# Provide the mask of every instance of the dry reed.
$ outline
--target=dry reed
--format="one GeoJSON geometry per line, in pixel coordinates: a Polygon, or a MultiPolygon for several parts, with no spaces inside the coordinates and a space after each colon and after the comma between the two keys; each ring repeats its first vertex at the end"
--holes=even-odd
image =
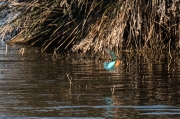
{"type": "Polygon", "coordinates": [[[63,0],[49,0],[41,1],[35,0],[29,1],[27,0],[23,2],[14,2],[8,1],[1,5],[0,8],[5,17],[1,18],[0,22],[4,21],[7,17],[9,11],[11,11],[14,17],[9,17],[10,19],[0,27],[1,38],[7,39],[7,33],[11,35],[9,43],[28,43],[33,45],[40,44],[42,47],[42,51],[44,51],[51,46],[55,47],[55,52],[60,49],[68,49],[74,51],[74,52],[81,51],[85,53],[90,50],[96,53],[100,51],[105,47],[109,47],[110,49],[123,50],[142,50],[146,51],[151,50],[152,53],[162,53],[165,49],[170,53],[172,49],[176,49],[180,47],[179,12],[180,10],[178,4],[180,0],[154,0],[150,1],[136,0],[116,0],[112,1],[98,0],[75,0],[71,1],[63,0]],[[7,9],[7,4],[11,4],[11,8],[7,9]]]}

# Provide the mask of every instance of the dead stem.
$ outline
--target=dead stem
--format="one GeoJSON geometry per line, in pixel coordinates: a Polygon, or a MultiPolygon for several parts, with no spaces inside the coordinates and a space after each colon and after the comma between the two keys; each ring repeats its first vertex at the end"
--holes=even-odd
{"type": "Polygon", "coordinates": [[[70,89],[73,84],[72,83],[72,77],[70,78],[68,73],[66,73],[67,77],[69,81],[70,87],[70,89]]]}
{"type": "Polygon", "coordinates": [[[7,45],[6,43],[5,55],[6,57],[8,50],[7,45]]]}
{"type": "MultiPolygon", "coordinates": [[[[24,0],[23,2],[15,2],[9,1],[0,6],[0,11],[5,17],[1,18],[0,22],[4,23],[0,27],[0,37],[3,39],[11,39],[8,43],[29,43],[33,45],[42,44],[42,51],[52,46],[56,48],[56,50],[65,49],[69,49],[75,52],[82,51],[84,54],[91,50],[95,53],[101,52],[105,46],[117,52],[121,50],[150,50],[154,53],[161,53],[164,49],[168,52],[168,42],[173,44],[174,49],[179,48],[179,25],[178,14],[179,16],[178,7],[178,0],[174,0],[170,2],[163,0],[154,0],[150,1],[136,0],[135,2],[131,0],[118,0],[110,1],[100,0],[102,1],[94,0],[75,0],[73,1],[61,0],[43,1],[33,0],[29,2],[24,0]],[[6,9],[7,3],[12,5],[11,9],[6,9]],[[8,13],[12,13],[10,17],[8,13]]],[[[172,55],[169,49],[169,56],[172,57],[172,55]]],[[[54,59],[57,55],[54,51],[54,59]]]]}
{"type": "Polygon", "coordinates": [[[111,88],[111,92],[113,96],[115,89],[115,88],[115,84],[113,88],[111,88]]]}
{"type": "Polygon", "coordinates": [[[19,52],[23,57],[25,50],[25,48],[21,48],[19,51],[19,52]]]}
{"type": "Polygon", "coordinates": [[[59,57],[58,56],[56,52],[57,50],[55,48],[53,54],[52,59],[55,60],[59,57]]]}

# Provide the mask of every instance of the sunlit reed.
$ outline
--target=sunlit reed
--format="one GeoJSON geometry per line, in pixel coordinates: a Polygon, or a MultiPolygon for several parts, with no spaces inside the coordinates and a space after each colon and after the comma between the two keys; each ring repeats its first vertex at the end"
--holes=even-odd
{"type": "MultiPolygon", "coordinates": [[[[0,28],[1,38],[6,39],[10,39],[8,43],[27,43],[33,45],[40,45],[42,52],[53,46],[56,50],[67,49],[74,52],[78,52],[80,51],[84,54],[91,50],[93,53],[102,52],[104,47],[108,47],[116,52],[124,50],[129,51],[136,50],[134,51],[155,54],[161,54],[165,51],[169,52],[170,58],[171,56],[172,49],[178,49],[180,45],[179,36],[179,13],[178,0],[169,1],[163,0],[154,0],[150,1],[136,0],[135,1],[129,0],[118,0],[110,1],[100,0],[102,1],[94,0],[76,0],[72,1],[62,0],[40,1],[36,0],[26,1],[20,3],[8,1],[12,6],[11,10],[4,7],[7,3],[7,2],[0,6],[1,12],[5,17],[2,21],[6,20],[5,18],[9,18],[0,28]],[[13,19],[8,17],[9,13],[12,13],[13,19]]],[[[54,54],[54,58],[56,58],[56,54],[54,54]]]]}

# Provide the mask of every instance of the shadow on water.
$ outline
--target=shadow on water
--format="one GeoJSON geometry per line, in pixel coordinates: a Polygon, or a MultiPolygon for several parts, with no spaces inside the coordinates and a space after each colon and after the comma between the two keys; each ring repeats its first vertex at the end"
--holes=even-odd
{"type": "Polygon", "coordinates": [[[165,56],[161,62],[149,61],[143,58],[135,57],[131,59],[127,58],[129,54],[125,54],[123,64],[116,71],[106,71],[102,66],[103,61],[98,59],[77,57],[61,56],[58,60],[54,61],[51,59],[51,55],[47,54],[41,54],[38,48],[28,48],[23,56],[17,52],[24,46],[8,46],[8,53],[4,57],[5,47],[3,44],[0,49],[0,56],[1,54],[0,63],[0,113],[1,117],[18,118],[37,118],[39,117],[53,119],[57,117],[72,118],[89,118],[87,119],[96,118],[129,118],[127,119],[142,118],[180,118],[180,91],[178,90],[180,87],[180,82],[179,78],[180,74],[179,63],[179,56],[177,55],[170,61],[165,56]],[[114,94],[112,94],[111,90],[115,85],[114,94]],[[70,85],[69,79],[72,79],[72,84],[70,85]]]}

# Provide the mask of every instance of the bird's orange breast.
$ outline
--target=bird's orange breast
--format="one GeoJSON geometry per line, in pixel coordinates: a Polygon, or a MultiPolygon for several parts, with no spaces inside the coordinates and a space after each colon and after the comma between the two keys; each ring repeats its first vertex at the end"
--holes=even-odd
{"type": "Polygon", "coordinates": [[[116,62],[114,68],[118,67],[121,63],[121,61],[120,60],[116,60],[116,62]]]}

